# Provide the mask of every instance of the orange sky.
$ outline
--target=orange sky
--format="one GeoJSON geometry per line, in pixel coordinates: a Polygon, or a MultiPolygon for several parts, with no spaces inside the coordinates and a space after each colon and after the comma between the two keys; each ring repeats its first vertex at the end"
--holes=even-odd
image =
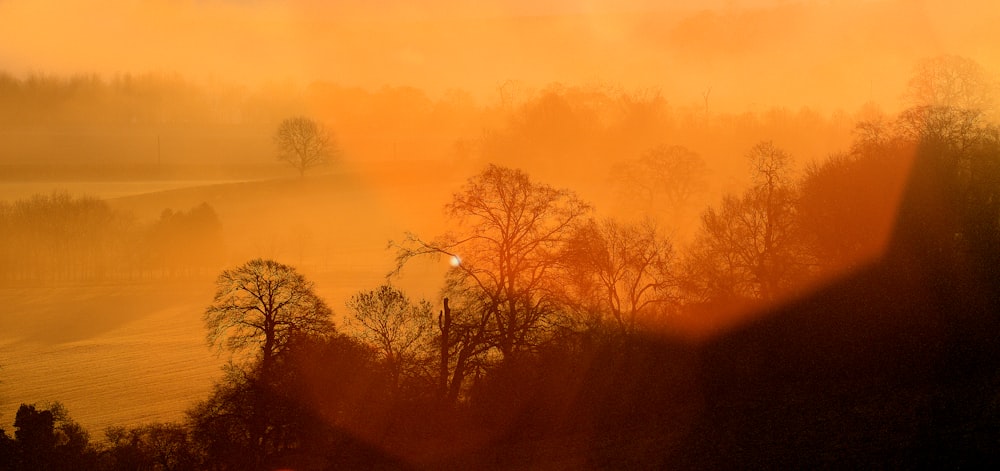
{"type": "Polygon", "coordinates": [[[435,94],[451,88],[463,88],[490,99],[498,84],[513,79],[537,88],[548,83],[612,83],[632,87],[659,87],[674,103],[701,103],[702,93],[710,88],[713,105],[739,110],[777,105],[854,108],[871,98],[893,108],[913,64],[922,58],[943,53],[965,54],[995,71],[1000,60],[999,2],[985,0],[953,2],[942,0],[717,1],[699,2],[637,0],[545,1],[485,1],[474,8],[459,0],[415,2],[313,1],[241,0],[135,1],[0,0],[0,68],[17,73],[118,73],[177,72],[187,77],[259,84],[266,81],[310,82],[317,79],[375,88],[385,85],[411,85],[435,94]]]}

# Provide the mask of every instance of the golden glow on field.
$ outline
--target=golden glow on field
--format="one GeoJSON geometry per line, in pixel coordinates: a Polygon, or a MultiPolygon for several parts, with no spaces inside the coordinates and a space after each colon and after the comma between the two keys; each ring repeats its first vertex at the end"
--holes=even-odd
{"type": "MultiPolygon", "coordinates": [[[[698,1],[607,0],[365,1],[278,0],[118,1],[0,0],[0,204],[0,215],[42,227],[0,228],[0,275],[0,333],[0,427],[9,430],[17,402],[61,400],[96,437],[105,426],[183,420],[186,408],[207,396],[225,360],[205,345],[203,315],[218,271],[258,257],[293,265],[329,305],[338,329],[349,325],[344,303],[354,294],[390,282],[440,317],[419,332],[438,336],[447,310],[446,274],[476,275],[509,261],[462,246],[431,249],[432,256],[395,268],[404,236],[439,241],[462,234],[485,247],[498,239],[469,229],[470,220],[487,220],[512,241],[536,237],[522,255],[521,278],[494,278],[531,285],[557,271],[541,297],[583,320],[585,314],[625,329],[651,327],[697,346],[762,318],[766,310],[870,264],[889,245],[913,156],[906,150],[858,164],[861,144],[888,147],[896,116],[913,104],[907,91],[917,63],[930,57],[969,57],[995,77],[1000,70],[1000,2],[990,0],[698,1]],[[763,140],[788,153],[787,196],[832,156],[844,160],[812,183],[813,221],[863,221],[849,243],[837,243],[851,228],[824,225],[826,265],[762,295],[727,285],[742,268],[750,286],[774,268],[770,260],[732,261],[772,243],[756,243],[764,212],[748,194],[755,188],[746,153],[763,140]],[[552,216],[538,200],[512,211],[504,193],[466,202],[465,214],[449,205],[489,163],[523,171],[556,201],[570,192],[585,205],[585,217],[545,234],[504,230],[552,216]],[[275,128],[293,115],[314,119],[329,131],[335,150],[329,163],[296,172],[276,159],[275,128]],[[22,217],[58,191],[94,197],[78,215],[58,212],[74,199],[53,197],[43,218],[22,217]],[[721,263],[709,252],[740,238],[754,240],[721,263]],[[694,287],[698,269],[717,277],[694,287]],[[729,203],[730,217],[707,218],[709,207],[722,213],[729,203]],[[717,238],[701,237],[713,219],[717,238]],[[629,286],[631,298],[606,290],[629,286]],[[840,197],[851,205],[826,205],[840,197]],[[206,211],[218,220],[197,220],[206,211]]],[[[820,266],[807,252],[820,244],[811,239],[783,254],[796,265],[820,266]]],[[[498,347],[468,347],[477,380],[498,347]]],[[[452,306],[473,305],[473,295],[452,287],[452,306]]],[[[488,327],[501,319],[469,322],[455,306],[456,325],[488,327]]],[[[492,337],[467,335],[442,348],[462,351],[465,340],[492,337]]],[[[787,234],[802,234],[796,220],[787,234]]]]}

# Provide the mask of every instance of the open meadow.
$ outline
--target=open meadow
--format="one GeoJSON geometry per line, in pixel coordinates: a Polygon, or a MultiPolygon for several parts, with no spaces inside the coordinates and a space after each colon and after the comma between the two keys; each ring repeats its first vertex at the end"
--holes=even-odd
{"type": "MultiPolygon", "coordinates": [[[[215,272],[202,272],[181,277],[127,281],[19,283],[0,284],[0,373],[0,423],[9,427],[19,403],[63,402],[74,419],[99,437],[106,427],[183,419],[183,412],[208,395],[214,380],[219,380],[226,357],[207,345],[202,315],[213,296],[215,272]]],[[[387,249],[388,240],[401,238],[407,229],[433,237],[442,220],[441,205],[424,203],[435,198],[443,202],[459,182],[452,173],[437,168],[445,184],[415,177],[417,170],[385,166],[383,171],[242,182],[132,182],[124,185],[112,182],[5,182],[0,186],[10,200],[59,191],[102,198],[114,209],[146,223],[156,220],[164,210],[184,211],[206,202],[217,213],[221,226],[224,251],[218,271],[257,257],[272,258],[297,267],[332,308],[339,328],[345,300],[355,292],[376,287],[393,267],[393,253],[387,249]],[[375,183],[390,191],[372,192],[375,183]],[[425,195],[418,201],[413,194],[425,195]]],[[[434,301],[446,261],[411,265],[394,283],[434,301]]]]}

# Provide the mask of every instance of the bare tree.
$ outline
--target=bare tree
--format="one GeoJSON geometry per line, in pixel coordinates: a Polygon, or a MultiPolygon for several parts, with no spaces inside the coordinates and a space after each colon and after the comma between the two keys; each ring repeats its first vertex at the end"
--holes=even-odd
{"type": "Polygon", "coordinates": [[[660,145],[647,151],[639,158],[623,162],[612,169],[612,179],[618,188],[619,197],[625,206],[647,217],[661,218],[672,225],[683,227],[682,220],[696,198],[704,192],[707,182],[707,166],[698,154],[684,147],[660,145]]]}
{"type": "MultiPolygon", "coordinates": [[[[446,276],[452,303],[450,328],[462,331],[447,335],[455,348],[466,356],[461,365],[467,365],[471,356],[493,349],[505,359],[533,349],[555,329],[559,302],[552,284],[557,281],[554,275],[559,268],[559,256],[577,224],[582,223],[590,208],[571,192],[532,182],[526,173],[519,170],[490,165],[481,173],[471,178],[446,207],[446,213],[461,227],[429,243],[411,234],[397,248],[397,271],[412,257],[431,254],[452,257],[453,267],[446,276]]],[[[453,371],[452,385],[459,384],[466,371],[453,371]]]]}
{"type": "Polygon", "coordinates": [[[988,136],[984,134],[994,110],[994,95],[998,89],[996,80],[979,64],[968,58],[952,55],[945,55],[923,60],[916,66],[906,94],[911,106],[901,113],[896,122],[896,131],[902,139],[940,147],[937,153],[943,152],[960,155],[968,154],[974,146],[988,136]]]}
{"type": "Polygon", "coordinates": [[[918,63],[908,84],[907,96],[912,107],[944,107],[989,112],[993,106],[994,93],[997,89],[997,83],[980,64],[968,58],[954,55],[943,55],[923,60],[918,63]]]}
{"type": "Polygon", "coordinates": [[[432,329],[431,315],[432,311],[430,303],[424,299],[414,304],[405,293],[389,284],[384,284],[375,289],[358,292],[347,301],[346,305],[351,317],[348,318],[348,327],[355,331],[358,337],[376,347],[380,355],[390,368],[394,385],[398,386],[400,377],[418,363],[422,348],[432,329]]]}
{"type": "Polygon", "coordinates": [[[676,283],[672,272],[673,250],[669,240],[659,234],[654,224],[648,219],[640,223],[624,224],[608,219],[600,222],[592,222],[581,228],[574,236],[566,257],[568,298],[585,304],[582,309],[595,311],[601,321],[611,321],[622,333],[634,333],[639,325],[653,321],[656,316],[666,313],[676,299],[676,283]]]}
{"type": "Polygon", "coordinates": [[[754,185],[741,196],[727,195],[719,208],[710,208],[702,215],[702,227],[688,255],[686,264],[689,295],[702,300],[724,297],[747,297],[768,300],[790,285],[805,264],[796,226],[795,211],[796,192],[790,176],[791,157],[768,141],[756,144],[747,155],[753,174],[754,185]]]}
{"type": "Polygon", "coordinates": [[[266,378],[270,374],[275,359],[296,335],[324,335],[332,332],[331,311],[323,301],[314,292],[314,284],[307,280],[292,267],[270,260],[254,259],[236,268],[227,270],[220,274],[216,282],[217,288],[213,302],[205,311],[204,318],[208,332],[207,338],[210,344],[226,348],[234,353],[248,351],[259,355],[262,373],[266,378]]]}
{"type": "Polygon", "coordinates": [[[333,136],[327,129],[315,120],[301,116],[286,119],[280,123],[274,139],[279,152],[278,159],[286,162],[299,171],[301,177],[310,169],[327,164],[333,158],[337,157],[340,152],[333,136]]]}
{"type": "MultiPolygon", "coordinates": [[[[930,245],[925,250],[935,252],[974,251],[974,258],[1000,260],[1000,241],[997,215],[1000,211],[1000,161],[997,150],[1000,139],[1000,131],[995,124],[995,94],[998,88],[996,80],[974,61],[960,56],[943,56],[927,60],[918,65],[910,82],[910,98],[913,106],[900,114],[896,123],[900,138],[915,145],[913,182],[918,174],[941,189],[908,190],[906,198],[927,198],[932,194],[936,195],[921,203],[905,204],[900,210],[897,225],[911,227],[909,234],[930,245]],[[944,209],[933,212],[931,207],[944,209]]],[[[911,183],[910,188],[917,188],[917,183],[911,183]]]]}

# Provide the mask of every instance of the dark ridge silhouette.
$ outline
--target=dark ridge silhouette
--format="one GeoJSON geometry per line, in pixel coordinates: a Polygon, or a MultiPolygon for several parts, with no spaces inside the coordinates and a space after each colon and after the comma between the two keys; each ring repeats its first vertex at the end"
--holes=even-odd
{"type": "Polygon", "coordinates": [[[704,410],[674,456],[661,456],[664,464],[686,469],[767,468],[771,469],[883,467],[890,468],[996,466],[1000,460],[1000,415],[997,407],[1000,353],[1000,323],[995,256],[985,244],[961,246],[955,242],[965,229],[955,188],[930,148],[920,146],[888,250],[879,261],[812,294],[709,341],[698,349],[704,410]]]}

